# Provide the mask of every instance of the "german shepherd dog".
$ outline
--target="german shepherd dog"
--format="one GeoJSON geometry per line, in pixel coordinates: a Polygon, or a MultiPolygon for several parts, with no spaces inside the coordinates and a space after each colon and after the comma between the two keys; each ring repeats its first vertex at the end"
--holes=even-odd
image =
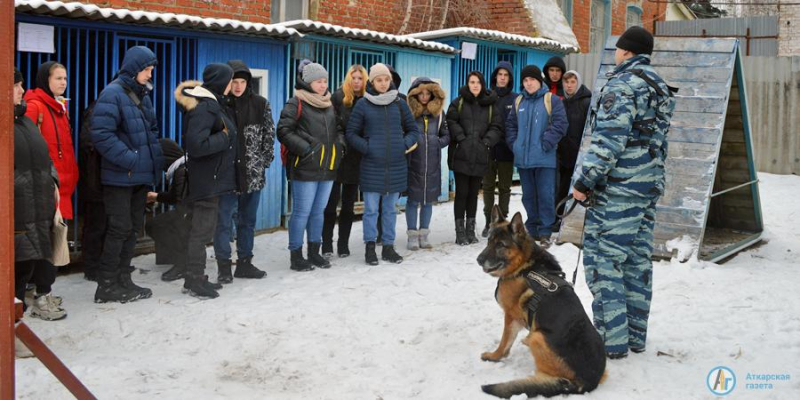
{"type": "Polygon", "coordinates": [[[550,397],[561,394],[581,394],[594,390],[605,377],[606,357],[603,340],[593,326],[572,286],[563,279],[564,273],[553,255],[538,246],[526,231],[520,213],[516,213],[509,223],[496,205],[492,212],[492,226],[487,246],[476,260],[485,272],[498,279],[495,297],[505,314],[503,332],[499,345],[495,351],[482,353],[481,359],[496,362],[507,356],[513,343],[522,328],[530,329],[528,335],[521,342],[529,347],[536,364],[536,371],[534,376],[507,382],[481,386],[484,392],[504,399],[519,394],[550,397]]]}

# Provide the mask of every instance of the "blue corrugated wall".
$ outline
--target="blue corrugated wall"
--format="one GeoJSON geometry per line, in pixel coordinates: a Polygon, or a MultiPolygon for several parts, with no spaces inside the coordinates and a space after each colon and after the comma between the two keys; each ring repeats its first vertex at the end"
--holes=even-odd
{"type": "MultiPolygon", "coordinates": [[[[270,102],[275,125],[286,98],[286,43],[266,40],[237,40],[229,36],[224,39],[198,39],[197,60],[197,77],[201,78],[203,69],[208,63],[220,62],[224,63],[232,59],[241,59],[252,69],[262,69],[268,71],[268,90],[267,97],[270,102]]],[[[267,185],[262,191],[256,226],[257,230],[271,228],[280,226],[282,213],[281,204],[283,192],[281,183],[284,174],[280,160],[280,144],[276,139],[275,144],[275,158],[266,173],[267,185]]]]}

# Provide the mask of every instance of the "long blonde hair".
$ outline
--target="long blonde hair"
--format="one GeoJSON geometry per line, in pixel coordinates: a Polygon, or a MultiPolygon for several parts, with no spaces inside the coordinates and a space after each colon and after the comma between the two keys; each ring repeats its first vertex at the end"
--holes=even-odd
{"type": "Polygon", "coordinates": [[[344,94],[343,104],[347,107],[352,107],[354,101],[356,96],[352,87],[352,77],[353,73],[357,72],[361,73],[363,81],[362,88],[358,93],[358,97],[363,97],[366,91],[368,75],[365,67],[358,64],[353,64],[348,70],[343,83],[341,87],[344,94]]]}

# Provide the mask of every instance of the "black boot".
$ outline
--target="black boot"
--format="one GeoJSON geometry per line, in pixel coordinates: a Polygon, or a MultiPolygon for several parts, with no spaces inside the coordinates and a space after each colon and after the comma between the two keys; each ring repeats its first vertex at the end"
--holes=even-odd
{"type": "Polygon", "coordinates": [[[491,219],[489,215],[485,215],[485,225],[481,234],[481,235],[483,238],[487,238],[489,234],[490,228],[491,230],[490,224],[491,226],[490,221],[491,219]]]}
{"type": "MultiPolygon", "coordinates": [[[[223,259],[217,259],[218,271],[217,283],[222,284],[230,284],[233,280],[233,276],[231,271],[232,265],[232,261],[223,259]]],[[[237,267],[237,273],[238,271],[238,265],[237,267]]]]}
{"type": "Polygon", "coordinates": [[[316,267],[326,269],[331,267],[330,262],[319,254],[320,248],[320,243],[308,243],[308,261],[316,267]]]}
{"type": "Polygon", "coordinates": [[[382,247],[382,260],[397,264],[402,263],[403,259],[395,250],[393,245],[388,245],[384,244],[382,247]]]}
{"type": "Polygon", "coordinates": [[[378,260],[376,252],[376,242],[366,242],[365,260],[368,265],[378,265],[378,260]]]}
{"type": "Polygon", "coordinates": [[[460,219],[455,221],[456,227],[456,244],[461,245],[466,245],[469,243],[466,236],[465,225],[465,219],[460,219]]]}
{"type": "Polygon", "coordinates": [[[211,299],[219,297],[219,293],[214,288],[213,284],[209,282],[206,276],[196,277],[198,276],[187,275],[183,287],[183,292],[202,299],[211,299]]]}
{"type": "Polygon", "coordinates": [[[290,251],[290,256],[291,264],[290,269],[300,272],[305,271],[310,271],[315,269],[314,265],[312,264],[303,257],[302,251],[302,247],[298,248],[298,249],[290,251]]]}
{"type": "Polygon", "coordinates": [[[185,264],[176,264],[171,268],[162,274],[161,280],[167,282],[173,281],[184,278],[186,268],[185,264]]]}
{"type": "Polygon", "coordinates": [[[135,301],[141,298],[141,293],[137,291],[126,288],[121,285],[120,286],[118,274],[116,273],[101,272],[98,276],[98,287],[96,291],[94,301],[97,303],[105,303],[110,302],[125,303],[135,301]]]}
{"type": "Polygon", "coordinates": [[[466,223],[466,237],[469,244],[479,243],[479,239],[476,236],[475,232],[476,226],[476,222],[475,218],[467,218],[466,223]]]}
{"type": "Polygon", "coordinates": [[[332,242],[323,241],[322,246],[322,255],[326,257],[332,256],[333,254],[333,246],[332,242]]]}
{"type": "Polygon", "coordinates": [[[266,272],[259,269],[252,264],[252,256],[236,260],[237,264],[234,275],[236,278],[255,279],[260,279],[264,278],[267,274],[266,272]]]}
{"type": "Polygon", "coordinates": [[[118,281],[121,286],[127,289],[139,292],[140,294],[139,299],[146,299],[152,297],[152,290],[148,288],[141,287],[137,285],[132,281],[131,274],[136,269],[132,266],[121,269],[118,277],[118,281]]]}
{"type": "Polygon", "coordinates": [[[348,244],[349,243],[341,241],[337,243],[337,252],[339,257],[341,258],[345,258],[351,255],[348,244]]]}

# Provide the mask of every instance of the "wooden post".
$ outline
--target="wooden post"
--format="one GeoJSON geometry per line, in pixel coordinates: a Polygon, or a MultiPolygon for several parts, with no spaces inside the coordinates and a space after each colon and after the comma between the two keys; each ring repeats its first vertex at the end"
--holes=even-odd
{"type": "Polygon", "coordinates": [[[15,320],[14,301],[14,256],[13,233],[14,224],[13,184],[14,180],[13,161],[13,106],[9,99],[13,99],[14,35],[14,0],[0,0],[0,48],[5,49],[0,51],[0,98],[5,99],[0,107],[0,400],[13,400],[15,395],[14,380],[15,373],[14,364],[14,324],[15,320]]]}

